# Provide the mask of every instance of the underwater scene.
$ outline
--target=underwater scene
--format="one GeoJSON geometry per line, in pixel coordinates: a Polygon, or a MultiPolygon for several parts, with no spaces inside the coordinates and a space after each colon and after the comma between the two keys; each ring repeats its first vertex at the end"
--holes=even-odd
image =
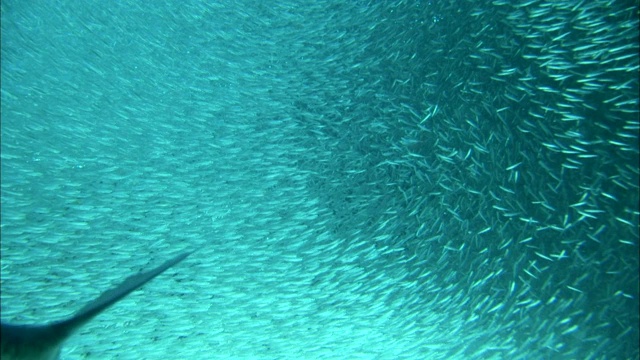
{"type": "Polygon", "coordinates": [[[631,0],[456,0],[341,0],[1,1],[1,306],[3,324],[41,325],[69,318],[116,285],[155,271],[157,278],[120,300],[56,344],[61,359],[432,359],[639,359],[639,335],[639,3],[631,0]]]}

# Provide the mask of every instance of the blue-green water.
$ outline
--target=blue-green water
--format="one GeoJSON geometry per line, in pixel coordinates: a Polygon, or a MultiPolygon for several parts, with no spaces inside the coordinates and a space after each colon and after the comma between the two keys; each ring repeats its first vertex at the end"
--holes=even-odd
{"type": "Polygon", "coordinates": [[[96,319],[66,343],[63,359],[253,359],[638,359],[638,5],[631,1],[496,1],[480,5],[475,1],[325,1],[34,2],[2,1],[2,321],[38,323],[65,317],[123,278],[185,248],[203,247],[182,264],[96,319]]]}

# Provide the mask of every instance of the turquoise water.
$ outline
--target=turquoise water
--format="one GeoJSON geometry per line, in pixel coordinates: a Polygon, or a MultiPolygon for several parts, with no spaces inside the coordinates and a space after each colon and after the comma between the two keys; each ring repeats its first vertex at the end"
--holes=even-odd
{"type": "Polygon", "coordinates": [[[115,283],[184,249],[202,248],[181,264],[95,319],[67,342],[63,359],[252,359],[638,359],[638,3],[619,1],[518,2],[356,1],[199,2],[2,2],[2,321],[39,323],[66,317],[115,283]]]}

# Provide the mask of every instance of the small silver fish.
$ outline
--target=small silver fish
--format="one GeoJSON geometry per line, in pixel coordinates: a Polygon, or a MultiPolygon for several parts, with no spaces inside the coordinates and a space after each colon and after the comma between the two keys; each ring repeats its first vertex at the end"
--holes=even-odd
{"type": "Polygon", "coordinates": [[[188,252],[177,256],[161,265],[149,271],[136,274],[127,278],[122,284],[101,294],[98,298],[81,309],[73,316],[68,319],[44,325],[13,325],[2,323],[0,333],[0,359],[5,360],[54,360],[59,359],[61,348],[65,340],[73,334],[76,330],[109,307],[128,295],[168,269],[185,259],[192,252],[188,252]]]}

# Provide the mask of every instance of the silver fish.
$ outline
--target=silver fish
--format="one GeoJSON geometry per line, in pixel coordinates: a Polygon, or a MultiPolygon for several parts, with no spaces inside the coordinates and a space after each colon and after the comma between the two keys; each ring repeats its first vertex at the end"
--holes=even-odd
{"type": "Polygon", "coordinates": [[[130,276],[122,283],[116,287],[103,293],[96,299],[84,307],[71,317],[64,320],[44,325],[14,325],[2,323],[0,334],[0,358],[4,360],[54,360],[59,359],[61,348],[65,340],[71,336],[76,330],[106,309],[170,268],[185,259],[192,252],[187,252],[177,256],[161,265],[151,270],[130,276]]]}

